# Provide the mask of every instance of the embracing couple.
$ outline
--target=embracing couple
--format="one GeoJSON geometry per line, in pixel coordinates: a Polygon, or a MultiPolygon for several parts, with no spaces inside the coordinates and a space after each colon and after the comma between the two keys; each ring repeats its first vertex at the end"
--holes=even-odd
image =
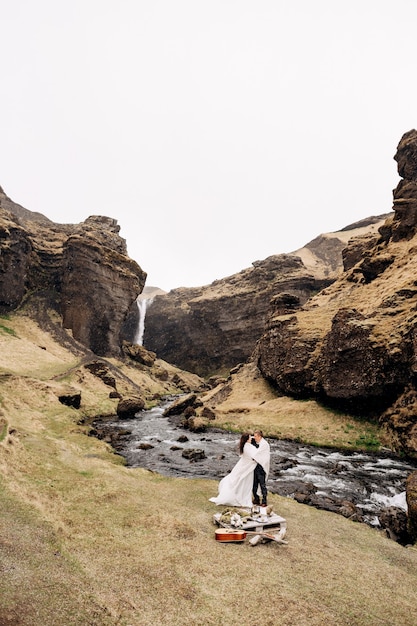
{"type": "Polygon", "coordinates": [[[239,444],[240,459],[229,474],[220,481],[218,497],[209,498],[213,503],[251,508],[253,504],[267,505],[267,494],[266,481],[269,473],[270,463],[270,447],[268,443],[263,437],[262,431],[256,429],[253,434],[248,433],[242,434],[239,444]]]}

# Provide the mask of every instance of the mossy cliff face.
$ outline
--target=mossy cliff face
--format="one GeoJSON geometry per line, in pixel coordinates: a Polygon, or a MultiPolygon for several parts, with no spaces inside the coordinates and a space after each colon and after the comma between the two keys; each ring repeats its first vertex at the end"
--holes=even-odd
{"type": "Polygon", "coordinates": [[[98,355],[119,354],[124,325],[130,311],[136,311],[135,300],[144,287],[146,275],[135,261],[128,257],[125,240],[120,237],[117,221],[111,218],[93,215],[80,224],[56,224],[38,213],[33,213],[15,203],[0,189],[0,313],[7,313],[28,302],[42,301],[55,308],[62,318],[64,328],[70,330],[74,338],[98,355]]]}
{"type": "Polygon", "coordinates": [[[347,409],[359,415],[373,415],[379,418],[391,435],[394,447],[410,454],[417,454],[417,341],[415,332],[417,310],[417,131],[413,130],[404,135],[399,144],[395,158],[402,179],[394,191],[394,212],[379,229],[378,234],[371,239],[355,241],[345,255],[345,271],[333,284],[312,298],[300,310],[284,313],[276,308],[271,308],[266,328],[257,346],[255,355],[258,366],[265,377],[274,382],[283,393],[298,397],[316,397],[336,407],[347,409]]]}
{"type": "Polygon", "coordinates": [[[384,216],[375,216],[347,227],[341,231],[321,235],[294,253],[274,255],[260,261],[255,261],[250,268],[202,287],[176,289],[164,295],[158,295],[147,309],[145,324],[144,344],[148,349],[156,352],[158,356],[183,368],[204,375],[222,372],[246,361],[255,349],[256,343],[263,332],[271,301],[282,309],[293,311],[297,309],[314,294],[332,283],[342,270],[343,266],[342,252],[348,242],[356,235],[368,236],[384,223],[384,216]]]}

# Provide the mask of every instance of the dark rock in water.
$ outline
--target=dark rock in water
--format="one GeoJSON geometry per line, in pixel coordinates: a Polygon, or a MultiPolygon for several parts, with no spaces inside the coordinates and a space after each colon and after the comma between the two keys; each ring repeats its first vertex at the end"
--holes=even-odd
{"type": "Polygon", "coordinates": [[[164,416],[169,416],[180,415],[184,413],[186,409],[193,406],[197,399],[197,395],[193,393],[183,396],[182,396],[170,404],[164,411],[164,416]]]}
{"type": "Polygon", "coordinates": [[[138,449],[145,450],[149,450],[154,448],[153,444],[145,443],[141,442],[137,447],[138,449]]]}
{"type": "MultiPolygon", "coordinates": [[[[292,496],[296,501],[302,504],[306,504],[322,510],[326,510],[335,513],[340,514],[354,521],[363,521],[361,513],[356,507],[354,503],[345,499],[333,497],[322,493],[317,493],[318,489],[313,483],[299,483],[298,485],[294,485],[295,490],[292,496]]],[[[280,489],[281,496],[283,494],[280,489]]]]}
{"type": "Polygon", "coordinates": [[[293,492],[292,497],[298,502],[306,504],[311,504],[312,497],[317,490],[317,487],[312,483],[304,483],[300,481],[293,492]]]}
{"type": "Polygon", "coordinates": [[[207,427],[207,422],[203,419],[201,417],[195,416],[197,417],[191,417],[184,421],[184,425],[192,432],[198,433],[202,433],[206,431],[207,427]]]}
{"type": "Polygon", "coordinates": [[[193,462],[196,461],[200,460],[205,459],[205,454],[204,450],[200,449],[186,449],[188,450],[183,450],[182,455],[184,458],[188,459],[193,462]]]}
{"type": "Polygon", "coordinates": [[[131,434],[131,431],[125,428],[115,429],[113,425],[99,420],[96,420],[93,424],[88,434],[106,442],[112,446],[116,451],[123,450],[127,440],[131,434]]]}
{"type": "Polygon", "coordinates": [[[363,521],[361,516],[358,511],[355,505],[351,502],[347,500],[342,500],[340,503],[340,507],[338,512],[345,517],[355,521],[363,521]]]}
{"type": "Polygon", "coordinates": [[[294,459],[278,458],[275,463],[275,475],[279,475],[280,472],[283,471],[287,470],[293,467],[297,464],[297,460],[294,459]]]}
{"type": "Polygon", "coordinates": [[[120,419],[133,418],[139,412],[143,410],[145,406],[145,402],[142,398],[138,397],[128,397],[120,400],[117,406],[116,412],[120,419]]]}
{"type": "Polygon", "coordinates": [[[382,509],[379,515],[379,522],[382,528],[385,529],[388,537],[393,540],[404,545],[410,542],[411,540],[407,527],[407,514],[402,508],[392,506],[390,507],[386,507],[382,509]]]}

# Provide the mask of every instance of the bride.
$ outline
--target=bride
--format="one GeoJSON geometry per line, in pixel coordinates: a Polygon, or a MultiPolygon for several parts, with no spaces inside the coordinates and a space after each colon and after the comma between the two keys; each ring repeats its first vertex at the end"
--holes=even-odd
{"type": "Polygon", "coordinates": [[[253,445],[249,442],[250,434],[246,433],[240,437],[239,448],[240,458],[229,474],[222,479],[219,484],[217,497],[210,498],[210,501],[218,505],[222,504],[250,508],[252,507],[252,491],[254,474],[254,470],[256,463],[253,458],[255,450],[253,445]]]}

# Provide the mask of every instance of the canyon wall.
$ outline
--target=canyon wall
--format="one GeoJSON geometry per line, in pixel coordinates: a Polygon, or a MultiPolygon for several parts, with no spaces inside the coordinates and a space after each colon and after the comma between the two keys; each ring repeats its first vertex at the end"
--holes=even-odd
{"type": "Polygon", "coordinates": [[[39,320],[45,322],[45,312],[48,307],[54,308],[62,318],[63,329],[69,330],[73,338],[100,356],[119,354],[127,318],[137,315],[136,299],[144,287],[146,275],[136,262],[128,257],[125,240],[118,235],[120,229],[115,219],[93,215],[80,224],[56,224],[41,214],[32,212],[13,202],[0,187],[0,313],[4,314],[21,306],[29,304],[38,311],[39,320]]]}
{"type": "Polygon", "coordinates": [[[264,329],[271,302],[276,306],[296,310],[313,295],[333,282],[343,269],[343,250],[352,238],[360,236],[366,241],[383,224],[386,216],[369,217],[336,233],[322,234],[304,247],[292,253],[274,255],[260,261],[253,262],[252,267],[203,287],[175,289],[165,295],[157,295],[147,309],[143,342],[146,348],[157,353],[159,357],[189,371],[205,376],[226,371],[244,361],[251,355],[264,329]]]}

